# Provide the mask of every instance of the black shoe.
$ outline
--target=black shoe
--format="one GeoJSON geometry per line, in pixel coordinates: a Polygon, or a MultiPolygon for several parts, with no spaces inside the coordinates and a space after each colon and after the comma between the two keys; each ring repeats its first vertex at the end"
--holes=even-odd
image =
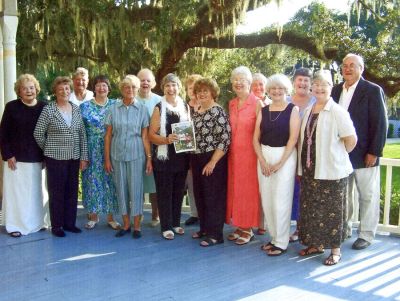
{"type": "Polygon", "coordinates": [[[137,239],[141,237],[142,235],[141,236],[141,231],[139,230],[134,230],[132,236],[134,239],[137,239]]]}
{"type": "Polygon", "coordinates": [[[189,226],[190,225],[196,224],[199,220],[199,218],[198,217],[194,217],[193,216],[189,217],[185,222],[185,225],[189,226]]]}
{"type": "Polygon", "coordinates": [[[66,235],[64,231],[62,230],[64,229],[58,228],[53,228],[51,231],[54,236],[59,237],[65,237],[66,235]]]}
{"type": "Polygon", "coordinates": [[[126,230],[122,228],[122,229],[119,230],[115,235],[115,237],[121,237],[125,235],[126,234],[130,233],[131,231],[131,229],[130,228],[126,230]]]}
{"type": "Polygon", "coordinates": [[[64,231],[75,233],[81,233],[82,231],[81,229],[75,226],[71,227],[63,227],[64,231]]]}
{"type": "Polygon", "coordinates": [[[361,238],[359,238],[353,243],[352,248],[352,249],[359,250],[365,249],[366,248],[371,245],[371,243],[361,238]]]}

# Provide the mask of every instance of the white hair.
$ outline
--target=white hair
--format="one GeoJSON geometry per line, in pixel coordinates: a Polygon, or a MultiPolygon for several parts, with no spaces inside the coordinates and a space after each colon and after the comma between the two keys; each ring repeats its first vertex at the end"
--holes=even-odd
{"type": "Polygon", "coordinates": [[[257,80],[263,82],[264,86],[267,82],[267,78],[261,73],[254,73],[252,77],[253,78],[252,80],[253,82],[257,80]]]}
{"type": "Polygon", "coordinates": [[[286,94],[290,94],[292,90],[292,84],[290,80],[286,75],[282,74],[274,74],[267,79],[266,89],[267,91],[273,87],[278,86],[278,87],[282,87],[285,89],[286,93],[286,94]]]}
{"type": "Polygon", "coordinates": [[[332,87],[333,85],[332,76],[330,71],[329,70],[325,70],[321,69],[316,72],[315,73],[313,77],[313,82],[316,81],[323,81],[327,83],[332,87]]]}
{"type": "Polygon", "coordinates": [[[240,66],[236,68],[231,72],[231,77],[230,79],[232,84],[233,82],[234,77],[240,75],[244,76],[247,81],[248,81],[249,85],[252,83],[252,76],[251,72],[248,67],[244,66],[240,66]]]}
{"type": "Polygon", "coordinates": [[[364,62],[363,58],[359,55],[351,53],[348,54],[343,58],[342,62],[344,63],[346,59],[351,58],[355,58],[361,67],[363,71],[364,69],[364,62]]]}

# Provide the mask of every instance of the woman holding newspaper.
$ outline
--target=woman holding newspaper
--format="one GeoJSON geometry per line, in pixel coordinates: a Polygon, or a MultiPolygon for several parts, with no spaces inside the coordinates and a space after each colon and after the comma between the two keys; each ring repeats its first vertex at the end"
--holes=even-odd
{"type": "Polygon", "coordinates": [[[173,124],[189,121],[190,115],[186,104],[183,99],[179,96],[179,92],[182,86],[181,82],[175,74],[169,73],[162,80],[161,85],[164,95],[159,103],[155,107],[151,118],[149,132],[150,141],[154,144],[153,153],[152,157],[158,202],[159,215],[162,235],[165,239],[170,240],[174,239],[175,234],[184,235],[184,230],[180,225],[181,209],[183,198],[186,178],[189,165],[189,160],[188,153],[176,151],[174,143],[178,143],[180,140],[177,134],[173,133],[172,128],[173,124]]]}

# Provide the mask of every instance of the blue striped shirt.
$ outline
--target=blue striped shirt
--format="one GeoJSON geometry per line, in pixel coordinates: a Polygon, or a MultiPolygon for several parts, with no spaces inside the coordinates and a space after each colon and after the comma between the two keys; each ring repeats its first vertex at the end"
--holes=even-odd
{"type": "Polygon", "coordinates": [[[127,106],[121,101],[119,101],[111,106],[104,124],[112,126],[111,155],[111,159],[118,161],[131,161],[144,158],[145,156],[144,146],[142,140],[142,129],[149,126],[149,117],[147,109],[145,105],[139,101],[135,100],[133,103],[127,106]]]}

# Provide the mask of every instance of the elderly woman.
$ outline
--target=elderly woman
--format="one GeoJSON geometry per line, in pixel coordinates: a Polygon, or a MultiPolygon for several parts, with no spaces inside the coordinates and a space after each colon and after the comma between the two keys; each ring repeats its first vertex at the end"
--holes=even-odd
{"type": "Polygon", "coordinates": [[[85,226],[86,229],[93,229],[99,221],[99,214],[107,214],[107,221],[109,226],[114,230],[118,230],[121,226],[113,219],[113,214],[118,211],[118,205],[116,197],[115,190],[111,175],[106,174],[104,168],[104,146],[105,120],[108,110],[117,100],[107,98],[111,88],[108,78],[103,75],[98,75],[93,81],[95,96],[92,100],[82,103],[80,106],[81,113],[86,130],[88,145],[89,160],[91,163],[87,169],[82,172],[82,198],[84,207],[88,210],[89,220],[85,226]]]}
{"type": "Polygon", "coordinates": [[[299,133],[300,123],[300,118],[298,108],[292,104],[287,102],[287,96],[291,89],[291,82],[285,75],[277,74],[268,78],[267,87],[267,92],[271,99],[272,103],[263,108],[258,114],[254,132],[253,145],[259,161],[258,168],[258,177],[263,209],[266,220],[267,228],[271,237],[271,241],[262,246],[262,250],[266,251],[268,256],[278,256],[285,253],[289,242],[290,220],[294,186],[296,163],[296,145],[299,133]]]}
{"type": "MultiPolygon", "coordinates": [[[[294,104],[299,108],[300,116],[303,117],[305,109],[311,106],[315,102],[315,98],[311,95],[311,87],[312,73],[310,69],[306,68],[300,68],[295,71],[293,78],[293,84],[294,92],[292,96],[288,96],[288,101],[294,104]]],[[[293,200],[292,214],[291,219],[297,221],[299,216],[299,208],[300,186],[300,179],[296,176],[293,200]]],[[[290,236],[289,241],[294,242],[298,241],[298,229],[296,228],[295,232],[290,236]]]]}
{"type": "Polygon", "coordinates": [[[232,140],[230,146],[228,160],[228,184],[227,201],[226,224],[232,224],[236,229],[234,232],[228,235],[228,240],[233,241],[238,245],[242,245],[247,243],[254,237],[252,227],[259,227],[260,204],[260,200],[257,177],[257,158],[252,145],[252,140],[255,122],[256,122],[256,113],[258,102],[257,98],[250,92],[250,88],[252,81],[252,76],[250,71],[247,67],[241,66],[232,71],[231,76],[232,90],[238,95],[229,102],[229,112],[230,124],[232,131],[232,140]]]}
{"type": "Polygon", "coordinates": [[[258,98],[259,102],[259,108],[266,107],[264,106],[268,105],[271,101],[266,94],[266,88],[267,78],[261,73],[254,73],[252,77],[251,90],[252,93],[258,98]]]}
{"type": "MultiPolygon", "coordinates": [[[[161,100],[161,96],[158,95],[152,92],[152,90],[156,85],[155,77],[152,71],[148,69],[144,68],[139,71],[137,75],[140,80],[140,88],[136,99],[144,103],[147,109],[149,114],[149,119],[152,115],[155,107],[161,100]]],[[[154,176],[153,174],[148,174],[144,173],[144,193],[148,193],[151,205],[152,211],[152,217],[151,226],[156,227],[159,223],[159,217],[157,201],[157,197],[154,176]]]]}
{"type": "Polygon", "coordinates": [[[156,105],[151,120],[149,132],[150,141],[156,146],[153,149],[153,161],[155,180],[158,199],[158,204],[162,236],[168,240],[174,239],[174,234],[183,235],[184,229],[180,225],[181,210],[189,161],[188,153],[176,153],[173,142],[178,140],[177,135],[172,133],[172,124],[190,120],[190,115],[187,105],[179,95],[179,92],[182,86],[178,77],[174,74],[170,73],[165,76],[162,80],[161,85],[164,95],[160,103],[156,105]]]}
{"type": "MultiPolygon", "coordinates": [[[[193,181],[193,177],[191,168],[189,168],[187,177],[186,181],[186,185],[188,193],[189,204],[190,208],[190,217],[185,221],[185,225],[192,225],[197,223],[199,219],[198,217],[198,213],[195,201],[194,192],[193,181]]],[[[194,92],[194,85],[196,81],[202,78],[202,76],[198,74],[192,74],[187,77],[185,83],[185,87],[188,100],[188,104],[190,109],[190,112],[193,116],[193,113],[198,111],[200,107],[200,103],[197,98],[194,92]]]]}
{"type": "Polygon", "coordinates": [[[116,237],[121,237],[131,232],[131,227],[130,216],[133,216],[133,229],[132,236],[136,239],[141,237],[141,217],[143,213],[143,175],[145,168],[148,175],[152,170],[150,143],[148,137],[148,133],[149,119],[148,112],[144,104],[136,99],[137,92],[140,86],[140,81],[135,75],[128,75],[118,84],[122,95],[122,101],[114,104],[110,107],[105,123],[106,125],[106,131],[104,143],[104,165],[106,173],[112,173],[113,180],[115,185],[119,207],[123,220],[123,227],[117,232],[116,237]]]}
{"type": "Polygon", "coordinates": [[[194,87],[194,91],[201,105],[198,111],[193,113],[193,119],[196,135],[196,141],[197,147],[195,152],[192,156],[192,164],[195,198],[200,220],[200,230],[192,235],[193,238],[203,238],[200,245],[204,247],[212,246],[223,242],[223,229],[225,213],[227,185],[227,158],[226,154],[230,143],[230,128],[229,121],[224,109],[216,103],[220,90],[217,84],[214,80],[207,78],[196,80],[194,87]]]}
{"type": "Polygon", "coordinates": [[[49,104],[44,108],[37,122],[34,134],[37,143],[44,152],[47,175],[47,183],[49,196],[50,216],[53,236],[64,237],[66,231],[80,234],[81,230],[76,226],[77,204],[79,177],[79,169],[84,170],[88,164],[88,159],[86,133],[79,107],[69,101],[71,90],[71,80],[67,77],[57,77],[54,81],[52,86],[56,101],[49,104]]]}
{"type": "Polygon", "coordinates": [[[44,226],[44,216],[42,186],[42,167],[43,155],[42,151],[37,144],[33,136],[33,132],[37,121],[41,113],[45,103],[36,99],[37,95],[40,91],[39,83],[33,75],[27,74],[23,74],[17,80],[14,88],[19,99],[7,102],[2,118],[0,128],[0,146],[2,158],[5,162],[3,169],[3,196],[2,205],[3,221],[9,235],[13,237],[18,237],[38,231],[44,226]]]}
{"type": "Polygon", "coordinates": [[[73,103],[78,106],[82,103],[86,101],[88,101],[92,99],[94,95],[92,91],[88,90],[87,91],[87,87],[89,82],[89,75],[88,70],[82,67],[78,67],[75,71],[72,77],[73,83],[73,90],[70,96],[69,100],[73,103]]]}
{"type": "Polygon", "coordinates": [[[330,72],[326,70],[320,70],[314,76],[312,87],[312,92],[316,99],[315,105],[306,109],[301,127],[301,135],[299,149],[298,172],[301,176],[301,187],[299,229],[300,242],[308,247],[300,251],[300,255],[304,256],[323,252],[325,248],[331,248],[331,254],[324,260],[324,264],[329,266],[337,264],[341,258],[340,246],[345,237],[345,230],[343,226],[345,221],[345,213],[347,178],[352,172],[352,166],[349,159],[348,153],[352,151],[357,141],[356,133],[348,112],[334,102],[330,96],[332,87],[332,80],[330,72]]]}

